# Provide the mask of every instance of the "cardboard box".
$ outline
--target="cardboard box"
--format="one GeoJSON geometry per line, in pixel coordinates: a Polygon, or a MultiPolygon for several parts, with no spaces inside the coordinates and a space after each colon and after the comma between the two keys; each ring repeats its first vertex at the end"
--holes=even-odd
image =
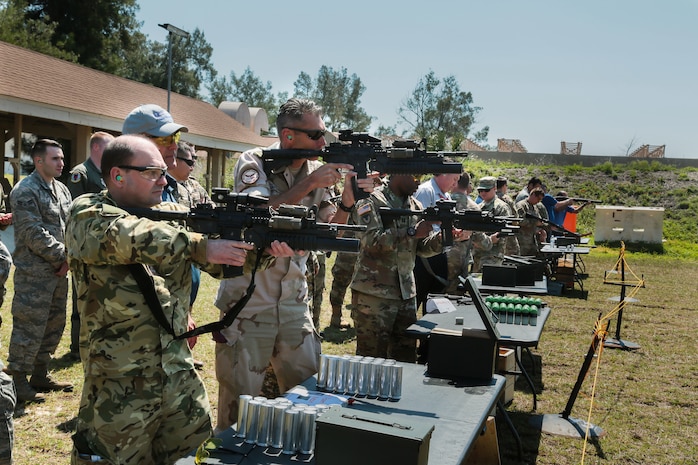
{"type": "MultiPolygon", "coordinates": [[[[516,371],[516,365],[514,349],[506,348],[499,348],[497,363],[497,373],[513,372],[516,371]]],[[[510,374],[504,374],[506,380],[503,398],[503,403],[506,404],[510,403],[513,399],[516,379],[516,375],[510,374]]]]}
{"type": "Polygon", "coordinates": [[[390,464],[413,465],[426,465],[428,461],[430,439],[435,425],[415,417],[388,415],[368,412],[356,409],[341,407],[332,407],[316,419],[315,465],[381,465],[390,464]]]}

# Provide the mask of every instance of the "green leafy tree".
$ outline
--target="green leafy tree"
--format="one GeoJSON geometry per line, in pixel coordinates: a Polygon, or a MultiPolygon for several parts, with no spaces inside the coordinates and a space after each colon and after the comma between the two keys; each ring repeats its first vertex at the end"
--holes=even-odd
{"type": "Polygon", "coordinates": [[[210,100],[216,107],[225,100],[244,102],[250,107],[256,107],[263,108],[266,112],[270,120],[270,125],[274,127],[279,105],[289,98],[285,92],[280,93],[275,97],[272,89],[272,85],[270,81],[263,82],[260,78],[255,75],[248,66],[243,73],[238,77],[234,72],[230,73],[229,80],[224,77],[215,79],[209,87],[210,100]]]}
{"type": "MultiPolygon", "coordinates": [[[[213,48],[206,40],[204,33],[197,28],[187,37],[172,35],[172,74],[171,91],[196,98],[202,98],[201,91],[216,79],[217,73],[211,62],[213,48]]],[[[129,64],[124,77],[165,89],[167,88],[169,55],[167,42],[170,38],[166,36],[166,43],[155,41],[142,41],[129,53],[129,64]]]]}
{"type": "Polygon", "coordinates": [[[325,124],[333,131],[344,129],[352,129],[356,131],[367,131],[373,119],[360,105],[360,99],[366,88],[356,74],[348,75],[347,69],[343,67],[337,71],[332,68],[323,65],[320,69],[317,77],[314,81],[307,73],[301,72],[294,84],[294,95],[300,98],[308,98],[313,100],[323,107],[325,118],[325,124]]]}
{"type": "Polygon", "coordinates": [[[77,54],[63,49],[64,44],[60,42],[54,45],[52,40],[58,23],[50,21],[27,19],[24,14],[27,8],[26,1],[15,0],[11,1],[0,2],[0,40],[12,44],[65,60],[77,62],[77,54]]]}
{"type": "Polygon", "coordinates": [[[14,4],[23,9],[25,20],[55,25],[51,39],[51,44],[77,57],[79,63],[94,69],[116,74],[123,68],[125,56],[124,50],[130,50],[133,45],[132,41],[140,26],[135,15],[139,8],[135,0],[9,0],[14,4]]]}
{"type": "Polygon", "coordinates": [[[432,70],[427,75],[421,78],[412,93],[404,101],[398,111],[399,121],[407,126],[409,135],[418,139],[426,138],[431,148],[442,150],[448,148],[455,151],[466,136],[477,142],[486,141],[489,130],[487,126],[473,133],[473,125],[481,108],[473,105],[472,93],[461,91],[455,76],[449,76],[440,80],[432,70]]]}

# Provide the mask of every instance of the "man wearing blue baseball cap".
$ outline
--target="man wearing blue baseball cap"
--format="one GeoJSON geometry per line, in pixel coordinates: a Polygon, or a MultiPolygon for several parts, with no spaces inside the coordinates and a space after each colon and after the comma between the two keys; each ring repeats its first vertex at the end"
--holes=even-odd
{"type": "MultiPolygon", "coordinates": [[[[183,125],[175,123],[169,112],[156,104],[145,104],[136,108],[129,113],[124,121],[122,130],[122,134],[141,134],[151,139],[156,145],[169,169],[175,168],[176,164],[177,145],[179,141],[181,132],[188,132],[188,128],[183,125]]],[[[177,202],[177,183],[175,179],[167,175],[168,186],[163,190],[163,201],[177,202]]]]}

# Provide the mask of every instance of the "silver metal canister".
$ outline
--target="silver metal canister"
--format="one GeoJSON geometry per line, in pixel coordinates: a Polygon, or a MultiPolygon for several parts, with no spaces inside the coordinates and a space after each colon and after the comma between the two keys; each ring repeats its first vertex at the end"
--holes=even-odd
{"type": "Polygon", "coordinates": [[[327,374],[328,362],[328,356],[324,354],[320,354],[319,367],[317,376],[316,385],[317,389],[324,390],[326,387],[327,374]]]}
{"type": "Polygon", "coordinates": [[[271,426],[269,445],[275,448],[281,448],[283,445],[284,419],[284,414],[289,404],[279,402],[274,405],[271,426]]]}
{"type": "Polygon", "coordinates": [[[310,454],[313,452],[315,443],[315,422],[317,414],[317,410],[314,408],[306,408],[300,412],[300,419],[299,440],[298,449],[301,454],[310,454]]]}
{"type": "Polygon", "coordinates": [[[368,394],[367,394],[369,398],[377,398],[379,394],[380,390],[380,383],[382,367],[382,362],[377,359],[371,363],[370,368],[368,394]]]}
{"type": "Polygon", "coordinates": [[[349,395],[353,395],[357,394],[358,390],[358,384],[360,364],[360,357],[352,357],[349,361],[346,377],[345,393],[349,395]]]}
{"type": "Polygon", "coordinates": [[[258,427],[259,413],[262,402],[254,398],[248,402],[248,407],[246,427],[245,434],[245,443],[249,443],[254,444],[257,440],[258,427]]]}
{"type": "Polygon", "coordinates": [[[261,446],[268,446],[270,437],[271,425],[274,405],[272,401],[266,401],[262,402],[259,408],[259,413],[257,427],[257,432],[256,445],[261,446]]]}
{"type": "Polygon", "coordinates": [[[329,355],[327,358],[327,369],[325,390],[332,393],[335,389],[336,375],[338,362],[339,358],[335,356],[329,355]]]}
{"type": "Polygon", "coordinates": [[[380,381],[380,386],[378,396],[379,400],[387,400],[391,397],[392,377],[392,372],[396,365],[392,363],[388,362],[384,362],[381,366],[380,381]]]}
{"type": "Polygon", "coordinates": [[[396,401],[400,400],[401,396],[402,384],[402,380],[403,366],[397,364],[392,367],[391,372],[391,377],[390,381],[391,387],[390,392],[391,390],[390,399],[396,401]]]}
{"type": "Polygon", "coordinates": [[[236,436],[244,438],[245,436],[247,418],[248,402],[254,398],[250,395],[246,395],[244,394],[239,396],[238,407],[237,433],[236,436]]]}
{"type": "Polygon", "coordinates": [[[337,358],[337,365],[335,377],[334,389],[333,391],[341,394],[345,392],[346,381],[347,373],[349,365],[349,358],[343,356],[337,358]]]}
{"type": "Polygon", "coordinates": [[[371,369],[372,365],[371,362],[364,359],[359,362],[359,370],[357,390],[357,396],[364,397],[368,395],[370,380],[371,369]]]}
{"type": "Polygon", "coordinates": [[[296,453],[297,447],[298,430],[300,425],[300,411],[295,408],[288,408],[284,411],[283,420],[283,438],[282,453],[289,455],[296,453]]]}

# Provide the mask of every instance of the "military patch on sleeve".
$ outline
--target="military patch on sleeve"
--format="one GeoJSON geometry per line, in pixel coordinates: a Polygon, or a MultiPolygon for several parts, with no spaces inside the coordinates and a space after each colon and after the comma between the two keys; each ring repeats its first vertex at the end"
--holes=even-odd
{"type": "Polygon", "coordinates": [[[253,168],[251,168],[244,171],[241,175],[241,180],[243,184],[248,185],[252,185],[256,183],[260,178],[260,174],[258,170],[253,168]]]}
{"type": "Polygon", "coordinates": [[[358,206],[356,212],[360,219],[365,223],[369,223],[371,218],[368,214],[372,212],[372,204],[369,202],[364,202],[358,206]]]}
{"type": "Polygon", "coordinates": [[[82,178],[82,173],[78,172],[75,172],[71,174],[71,182],[73,183],[77,183],[81,182],[82,178]]]}

